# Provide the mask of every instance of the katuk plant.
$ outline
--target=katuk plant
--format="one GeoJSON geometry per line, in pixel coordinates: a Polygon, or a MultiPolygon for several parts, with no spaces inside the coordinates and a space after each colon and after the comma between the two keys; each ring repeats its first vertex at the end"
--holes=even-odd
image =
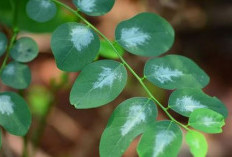
{"type": "MultiPolygon", "coordinates": [[[[16,7],[20,6],[16,0],[3,0],[0,4],[9,5],[13,13],[13,19],[10,23],[4,22],[11,26],[13,33],[10,38],[9,45],[6,35],[0,32],[0,55],[6,54],[0,70],[2,82],[10,87],[18,89],[26,89],[30,83],[31,77],[29,68],[25,63],[34,59],[38,53],[38,46],[31,38],[27,37],[17,39],[18,32],[25,29],[36,31],[29,27],[24,23],[19,23],[20,18],[30,18],[38,22],[47,22],[53,19],[58,13],[62,14],[65,9],[72,13],[81,22],[67,21],[56,28],[52,34],[51,47],[58,68],[67,72],[77,72],[81,71],[74,84],[71,90],[70,97],[70,103],[78,109],[96,108],[109,103],[118,97],[126,85],[127,81],[127,74],[129,71],[147,93],[147,97],[134,97],[124,101],[114,110],[102,135],[99,148],[101,157],[117,157],[122,156],[125,151],[136,137],[141,135],[139,143],[137,147],[137,152],[140,157],[173,157],[177,156],[181,147],[183,135],[182,129],[186,131],[185,139],[194,157],[202,157],[206,156],[208,147],[204,135],[196,130],[208,133],[221,133],[224,120],[227,116],[228,112],[225,106],[219,99],[207,95],[202,90],[209,82],[209,77],[195,62],[186,57],[178,55],[169,55],[159,56],[169,50],[173,44],[175,34],[171,25],[163,18],[156,14],[147,12],[139,14],[118,24],[115,33],[115,41],[111,41],[84,17],[82,13],[91,16],[100,16],[105,14],[111,10],[115,2],[114,0],[72,0],[77,9],[72,9],[67,5],[57,0],[24,0],[21,4],[27,14],[19,14],[16,7]],[[135,55],[148,57],[150,58],[145,64],[143,76],[139,76],[126,61],[123,57],[124,50],[135,55]],[[163,105],[155,98],[150,90],[144,82],[146,80],[150,81],[154,86],[173,91],[170,97],[167,105],[163,105]],[[170,114],[169,109],[185,117],[189,118],[188,124],[184,124],[178,121],[170,114]],[[158,112],[157,106],[163,110],[169,119],[161,121],[156,120],[158,112]],[[106,59],[94,61],[99,54],[99,50],[101,55],[109,59],[106,59]],[[7,62],[10,55],[11,61],[7,62]],[[118,59],[117,61],[111,59],[118,59]]],[[[14,92],[0,92],[0,125],[11,134],[22,136],[26,134],[31,124],[31,116],[26,103],[23,98],[14,92]]],[[[41,32],[40,28],[37,32],[41,32]]]]}

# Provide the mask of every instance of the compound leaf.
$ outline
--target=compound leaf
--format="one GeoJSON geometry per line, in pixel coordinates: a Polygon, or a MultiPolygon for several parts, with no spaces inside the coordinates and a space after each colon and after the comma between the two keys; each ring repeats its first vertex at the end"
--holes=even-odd
{"type": "Polygon", "coordinates": [[[74,84],[71,91],[70,97],[70,101],[75,107],[80,109],[83,108],[93,108],[101,106],[108,103],[112,101],[121,93],[125,86],[127,81],[127,73],[125,68],[121,63],[111,60],[101,60],[87,65],[79,75],[74,84]]]}
{"type": "Polygon", "coordinates": [[[160,121],[155,124],[145,131],[145,132],[142,136],[138,146],[137,151],[140,157],[176,157],[181,147],[182,141],[182,132],[180,128],[174,123],[170,121],[160,121]]]}
{"type": "Polygon", "coordinates": [[[7,85],[13,88],[18,89],[24,89],[28,87],[31,81],[31,72],[28,66],[17,62],[12,61],[14,62],[10,62],[3,70],[1,76],[2,82],[7,85]]]}
{"type": "Polygon", "coordinates": [[[228,115],[228,111],[226,107],[220,100],[215,97],[211,97],[204,93],[201,89],[195,88],[185,88],[181,89],[178,89],[172,93],[169,99],[169,107],[178,113],[184,116],[189,117],[192,112],[197,109],[202,108],[208,108],[217,112],[221,114],[226,118],[228,115]]]}
{"type": "Polygon", "coordinates": [[[116,108],[111,116],[105,129],[102,135],[100,145],[100,156],[103,157],[120,157],[128,147],[133,140],[135,138],[140,134],[144,132],[146,128],[150,124],[154,123],[157,116],[157,110],[156,106],[153,102],[153,101],[147,98],[139,97],[135,97],[127,100],[123,102],[116,108]]]}
{"type": "Polygon", "coordinates": [[[73,0],[73,2],[77,7],[80,11],[88,15],[93,16],[100,16],[105,14],[111,10],[115,2],[115,0],[73,0]]]}
{"type": "Polygon", "coordinates": [[[192,131],[188,131],[185,137],[187,143],[190,148],[190,150],[194,157],[206,157],[207,152],[208,150],[208,146],[207,142],[205,138],[201,133],[194,131],[190,130],[192,131]]]}
{"type": "Polygon", "coordinates": [[[94,60],[98,53],[100,46],[100,42],[99,38],[95,32],[86,26],[82,24],[73,22],[69,22],[71,23],[66,23],[58,27],[55,31],[52,36],[51,45],[52,51],[54,55],[56,62],[58,68],[65,71],[73,71],[73,72],[81,70],[82,68],[94,60]]]}
{"type": "Polygon", "coordinates": [[[225,125],[224,118],[222,115],[212,110],[204,108],[200,109],[198,109],[191,113],[189,120],[189,125],[194,128],[201,131],[208,133],[221,133],[222,131],[222,127],[225,125]]]}
{"type": "Polygon", "coordinates": [[[10,133],[16,135],[20,136],[24,136],[28,131],[31,124],[31,115],[27,104],[23,98],[17,94],[13,92],[2,92],[4,93],[0,93],[0,125],[10,133]]]}
{"type": "MultiPolygon", "coordinates": [[[[101,40],[100,43],[100,48],[99,52],[100,56],[111,59],[117,59],[119,58],[117,54],[116,54],[114,50],[108,42],[104,40],[101,40]]],[[[116,41],[112,41],[112,43],[117,50],[120,55],[123,56],[124,52],[124,50],[116,41]]]]}
{"type": "Polygon", "coordinates": [[[155,85],[156,85],[161,88],[167,89],[171,89],[189,87],[202,88],[206,86],[209,82],[209,78],[208,76],[198,65],[188,58],[178,55],[169,55],[162,57],[158,58],[154,58],[147,61],[145,66],[144,69],[144,74],[147,79],[155,85]]]}
{"type": "Polygon", "coordinates": [[[170,24],[164,19],[161,17],[155,14],[151,13],[141,13],[128,20],[122,22],[117,26],[115,34],[116,36],[116,40],[124,49],[133,54],[144,56],[157,56],[165,52],[170,49],[170,48],[173,44],[174,40],[174,31],[170,24]]]}
{"type": "Polygon", "coordinates": [[[0,56],[2,56],[6,50],[7,48],[8,39],[7,38],[5,34],[1,32],[0,33],[0,56]]]}
{"type": "Polygon", "coordinates": [[[21,62],[29,62],[33,60],[33,59],[37,57],[39,51],[37,43],[31,38],[27,37],[23,37],[16,41],[16,42],[10,52],[11,57],[16,61],[21,62]]]}
{"type": "Polygon", "coordinates": [[[38,22],[46,22],[50,20],[56,15],[57,9],[55,3],[50,0],[29,0],[26,7],[26,11],[28,16],[32,19],[38,22]]]}

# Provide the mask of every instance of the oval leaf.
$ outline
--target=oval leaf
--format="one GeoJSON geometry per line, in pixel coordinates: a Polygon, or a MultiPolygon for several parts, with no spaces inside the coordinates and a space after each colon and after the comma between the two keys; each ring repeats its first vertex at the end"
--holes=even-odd
{"type": "MultiPolygon", "coordinates": [[[[117,59],[119,58],[117,54],[116,54],[114,50],[108,42],[104,40],[101,40],[100,43],[100,48],[99,52],[100,56],[111,59],[117,59]]],[[[124,50],[116,41],[112,41],[113,44],[117,50],[120,55],[123,56],[124,52],[124,50]]]]}
{"type": "Polygon", "coordinates": [[[20,63],[15,62],[11,62],[4,68],[1,75],[1,80],[2,78],[3,83],[13,88],[18,89],[24,89],[28,87],[31,81],[31,72],[28,66],[20,63]]]}
{"type": "Polygon", "coordinates": [[[11,92],[3,92],[5,93],[0,93],[0,125],[10,133],[16,135],[20,136],[24,136],[28,131],[31,124],[31,115],[27,104],[22,97],[15,93],[11,92]]]}
{"type": "Polygon", "coordinates": [[[148,60],[145,66],[144,70],[144,74],[147,79],[155,85],[156,85],[161,88],[167,89],[171,89],[187,87],[203,88],[204,87],[209,83],[209,78],[207,74],[196,64],[191,60],[190,59],[183,56],[177,55],[168,55],[166,56],[152,59],[148,60]]]}
{"type": "Polygon", "coordinates": [[[226,107],[220,100],[215,97],[211,97],[204,93],[201,89],[193,88],[185,88],[183,89],[178,89],[172,93],[169,99],[169,107],[178,113],[184,116],[189,117],[192,112],[197,109],[204,108],[208,108],[217,112],[221,114],[225,117],[229,116],[228,115],[228,111],[226,107]]]}
{"type": "Polygon", "coordinates": [[[117,157],[121,156],[128,147],[135,137],[144,132],[146,127],[150,124],[154,122],[157,116],[157,110],[156,106],[153,102],[153,101],[147,98],[137,97],[135,97],[127,100],[121,103],[115,110],[111,116],[104,132],[102,135],[100,145],[100,156],[103,157],[117,157]]]}
{"type": "Polygon", "coordinates": [[[202,109],[198,109],[191,113],[189,120],[189,125],[194,128],[201,131],[208,133],[221,133],[222,131],[222,127],[225,125],[224,118],[222,115],[214,111],[209,109],[204,108],[202,109]]]}
{"type": "Polygon", "coordinates": [[[2,56],[6,50],[7,48],[8,39],[7,38],[5,34],[1,32],[0,33],[0,56],[2,56]]]}
{"type": "Polygon", "coordinates": [[[111,10],[115,2],[115,0],[73,0],[73,2],[77,7],[80,11],[88,15],[93,16],[100,16],[105,14],[111,10]]]}
{"type": "Polygon", "coordinates": [[[138,153],[140,157],[176,157],[181,147],[182,141],[182,132],[180,128],[174,123],[170,121],[161,121],[156,123],[156,125],[152,126],[147,130],[145,132],[142,136],[137,149],[138,153]]]}
{"type": "Polygon", "coordinates": [[[32,19],[38,22],[46,22],[52,19],[56,14],[57,9],[55,3],[50,0],[29,0],[26,7],[26,11],[28,16],[32,19]]]}
{"type": "Polygon", "coordinates": [[[58,68],[65,71],[77,71],[81,70],[84,66],[93,61],[97,55],[100,47],[100,43],[99,38],[96,33],[86,26],[85,25],[72,22],[61,25],[61,26],[58,27],[52,35],[51,46],[58,68]]]}
{"type": "Polygon", "coordinates": [[[205,138],[201,133],[194,131],[188,131],[185,137],[186,139],[186,141],[190,148],[190,150],[194,157],[206,157],[207,152],[208,150],[208,146],[207,142],[205,138]]]}
{"type": "Polygon", "coordinates": [[[70,102],[77,108],[93,108],[101,106],[106,104],[114,100],[122,91],[126,84],[127,80],[127,73],[125,67],[120,63],[115,61],[109,60],[102,60],[90,64],[85,67],[76,80],[72,88],[70,96],[70,102]]]}
{"type": "Polygon", "coordinates": [[[33,60],[33,59],[37,57],[39,51],[37,43],[31,38],[27,37],[23,37],[16,41],[16,42],[10,52],[11,57],[15,60],[19,62],[29,62],[33,60]]]}
{"type": "Polygon", "coordinates": [[[165,52],[170,49],[170,48],[173,44],[174,40],[174,31],[170,24],[164,19],[161,17],[155,14],[151,13],[141,13],[130,19],[122,22],[117,26],[115,34],[116,34],[116,41],[124,48],[128,51],[134,54],[144,56],[157,56],[165,52]]]}

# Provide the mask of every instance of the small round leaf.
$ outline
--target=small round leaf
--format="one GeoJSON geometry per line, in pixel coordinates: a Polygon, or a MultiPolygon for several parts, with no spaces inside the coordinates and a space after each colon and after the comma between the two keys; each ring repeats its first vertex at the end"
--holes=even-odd
{"type": "Polygon", "coordinates": [[[39,51],[37,43],[31,38],[27,37],[23,37],[16,41],[16,42],[10,52],[11,57],[15,60],[19,62],[29,62],[33,60],[33,59],[37,57],[39,51]]]}
{"type": "Polygon", "coordinates": [[[77,7],[80,11],[88,15],[93,16],[100,16],[105,14],[111,10],[115,2],[115,0],[73,0],[73,2],[77,7]]]}
{"type": "Polygon", "coordinates": [[[161,88],[167,89],[171,89],[189,87],[202,88],[206,86],[209,82],[209,78],[208,76],[198,65],[188,58],[178,55],[168,55],[163,57],[157,58],[155,58],[148,60],[144,68],[144,74],[147,79],[155,85],[161,88]]]}
{"type": "Polygon", "coordinates": [[[173,44],[174,40],[174,31],[170,24],[164,19],[161,17],[155,14],[151,13],[141,13],[130,19],[122,22],[117,26],[115,34],[116,34],[116,41],[125,49],[129,52],[133,54],[144,56],[157,56],[168,51],[173,44]]]}
{"type": "Polygon", "coordinates": [[[195,88],[185,88],[181,89],[178,89],[172,93],[169,99],[169,107],[178,113],[184,116],[189,117],[192,112],[197,109],[202,108],[207,108],[215,111],[221,114],[226,118],[228,115],[228,111],[226,107],[220,100],[215,97],[211,97],[204,93],[201,89],[195,88]]]}
{"type": "Polygon", "coordinates": [[[24,89],[28,87],[31,81],[31,72],[28,66],[20,63],[14,62],[10,62],[3,70],[1,76],[2,82],[7,85],[13,88],[18,89],[24,89]]]}
{"type": "Polygon", "coordinates": [[[46,22],[52,19],[56,14],[57,9],[55,3],[50,0],[29,0],[26,7],[26,11],[28,16],[32,19],[38,22],[46,22]]]}
{"type": "Polygon", "coordinates": [[[140,157],[176,157],[178,154],[181,147],[182,141],[182,132],[180,128],[174,123],[170,121],[161,121],[156,123],[156,125],[152,125],[149,129],[148,128],[142,136],[138,146],[137,149],[138,153],[140,157]]]}
{"type": "Polygon", "coordinates": [[[100,42],[99,38],[96,33],[86,26],[82,24],[71,22],[70,23],[66,23],[58,27],[52,35],[51,46],[56,62],[58,68],[65,71],[73,71],[73,72],[81,70],[82,68],[94,60],[98,53],[100,46],[100,42]]]}
{"type": "Polygon", "coordinates": [[[0,56],[2,56],[6,50],[7,48],[8,39],[7,38],[5,34],[1,32],[0,33],[0,56]]]}
{"type": "Polygon", "coordinates": [[[134,97],[127,100],[123,102],[116,108],[111,116],[107,125],[102,135],[100,145],[100,156],[103,157],[117,157],[121,156],[128,147],[133,140],[134,139],[140,134],[144,132],[147,127],[151,124],[153,124],[157,116],[157,110],[156,106],[153,101],[147,98],[138,97],[134,97]]]}
{"type": "Polygon", "coordinates": [[[16,135],[20,136],[24,136],[28,131],[31,124],[31,115],[27,104],[23,98],[17,94],[12,92],[2,92],[4,93],[0,93],[0,125],[10,133],[16,135]]]}
{"type": "Polygon", "coordinates": [[[127,73],[125,68],[121,63],[111,60],[101,60],[87,65],[79,75],[74,84],[71,91],[70,97],[70,101],[75,107],[80,109],[87,108],[93,108],[101,106],[106,104],[112,101],[121,93],[125,86],[127,81],[127,73]]]}
{"type": "Polygon", "coordinates": [[[222,127],[225,125],[224,118],[222,115],[212,110],[204,108],[200,109],[198,109],[191,113],[189,120],[189,125],[194,128],[201,131],[208,133],[221,133],[222,131],[222,127]]]}

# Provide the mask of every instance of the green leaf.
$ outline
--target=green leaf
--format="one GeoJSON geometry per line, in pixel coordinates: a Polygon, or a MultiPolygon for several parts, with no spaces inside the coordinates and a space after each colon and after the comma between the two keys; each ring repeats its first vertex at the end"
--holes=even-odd
{"type": "Polygon", "coordinates": [[[146,130],[144,134],[142,135],[141,139],[137,148],[137,151],[140,157],[176,157],[181,147],[182,141],[182,132],[180,128],[174,123],[170,121],[162,121],[155,123],[157,124],[150,127],[150,128],[146,130]]]}
{"type": "Polygon", "coordinates": [[[51,46],[56,62],[58,68],[65,71],[78,71],[80,70],[89,63],[93,61],[97,55],[100,47],[100,42],[99,38],[95,32],[88,27],[82,24],[78,23],[70,22],[71,23],[66,23],[58,27],[52,35],[51,46]]]}
{"type": "Polygon", "coordinates": [[[2,142],[2,138],[1,135],[2,137],[1,128],[0,130],[0,149],[1,151],[2,142]]]}
{"type": "Polygon", "coordinates": [[[106,104],[112,101],[121,93],[125,86],[127,81],[127,72],[125,68],[121,63],[111,60],[102,60],[90,64],[85,67],[76,80],[72,88],[70,96],[70,101],[75,107],[80,109],[87,108],[93,108],[101,106],[106,104]]]}
{"type": "Polygon", "coordinates": [[[209,109],[204,108],[202,109],[198,109],[191,113],[189,120],[189,125],[194,128],[201,131],[208,133],[221,133],[222,131],[222,127],[225,125],[224,118],[222,115],[214,111],[209,109]]]}
{"type": "Polygon", "coordinates": [[[11,57],[16,61],[21,62],[29,62],[33,60],[33,59],[37,57],[39,50],[37,43],[31,38],[27,37],[23,37],[16,41],[16,42],[10,52],[11,57]]]}
{"type": "Polygon", "coordinates": [[[116,31],[116,40],[122,47],[128,51],[133,54],[144,56],[157,56],[168,51],[173,44],[174,40],[174,31],[170,24],[164,19],[161,17],[155,14],[151,13],[141,13],[128,20],[122,22],[117,26],[116,31]]]}
{"type": "MultiPolygon", "coordinates": [[[[100,48],[99,52],[100,56],[111,59],[117,59],[119,58],[117,54],[116,54],[114,50],[108,42],[104,40],[101,40],[100,43],[100,48]]],[[[116,41],[112,41],[113,44],[117,50],[120,55],[123,56],[124,52],[124,50],[116,41]]]]}
{"type": "Polygon", "coordinates": [[[190,148],[190,150],[194,157],[206,157],[207,152],[208,150],[208,146],[207,142],[205,138],[201,133],[194,131],[190,130],[192,131],[188,131],[185,137],[187,143],[190,148]]]}
{"type": "Polygon", "coordinates": [[[161,88],[168,89],[182,88],[187,87],[202,88],[206,86],[209,82],[209,78],[208,76],[198,65],[188,58],[178,55],[168,55],[163,57],[150,59],[147,62],[144,69],[144,74],[147,79],[155,85],[161,88]]]}
{"type": "Polygon", "coordinates": [[[228,111],[226,107],[220,100],[215,97],[211,97],[204,93],[201,89],[193,88],[186,88],[182,89],[178,89],[172,93],[169,99],[169,107],[178,113],[184,116],[189,117],[192,112],[197,109],[202,108],[207,108],[215,111],[221,114],[226,118],[228,115],[228,111]]]}
{"type": "Polygon", "coordinates": [[[100,16],[105,14],[111,10],[115,2],[115,0],[73,0],[73,3],[77,6],[78,10],[79,10],[84,13],[91,16],[100,16]]]}
{"type": "Polygon", "coordinates": [[[46,22],[52,19],[56,15],[57,9],[55,3],[50,0],[29,0],[26,7],[26,11],[29,17],[34,20],[38,22],[46,22]]]}
{"type": "Polygon", "coordinates": [[[102,135],[100,145],[100,156],[103,157],[120,157],[128,147],[133,140],[134,139],[140,134],[144,132],[146,128],[147,127],[151,124],[154,123],[157,116],[157,110],[156,106],[153,101],[147,98],[139,97],[135,97],[127,100],[123,102],[116,108],[111,116],[105,129],[102,135]]]}
{"type": "Polygon", "coordinates": [[[28,87],[31,81],[31,72],[28,66],[20,63],[14,62],[10,62],[3,70],[1,76],[2,82],[7,85],[13,88],[18,89],[24,89],[28,87]]]}
{"type": "Polygon", "coordinates": [[[6,50],[7,48],[8,39],[7,38],[5,34],[1,32],[0,33],[0,56],[2,56],[6,50]]]}
{"type": "Polygon", "coordinates": [[[16,135],[20,136],[24,136],[28,131],[31,124],[31,115],[27,104],[23,98],[17,94],[12,92],[2,92],[4,93],[0,93],[0,125],[10,133],[16,135]]]}

